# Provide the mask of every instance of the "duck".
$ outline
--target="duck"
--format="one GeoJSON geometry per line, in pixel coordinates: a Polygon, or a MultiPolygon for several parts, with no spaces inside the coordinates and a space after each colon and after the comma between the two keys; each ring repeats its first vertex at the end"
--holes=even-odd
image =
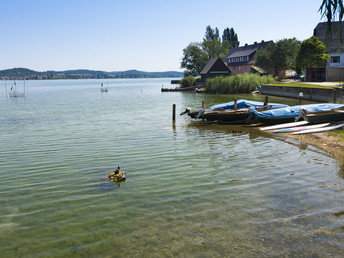
{"type": "Polygon", "coordinates": [[[118,168],[109,174],[108,173],[108,178],[112,181],[118,182],[119,181],[125,180],[126,178],[125,172],[124,171],[120,171],[120,166],[118,166],[118,168]]]}

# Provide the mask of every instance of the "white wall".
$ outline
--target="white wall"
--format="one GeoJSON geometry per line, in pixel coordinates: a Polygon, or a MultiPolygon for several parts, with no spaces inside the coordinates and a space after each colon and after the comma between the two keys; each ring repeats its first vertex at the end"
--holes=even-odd
{"type": "Polygon", "coordinates": [[[331,67],[344,67],[344,53],[330,53],[330,59],[328,61],[328,66],[331,67]],[[331,57],[334,56],[339,56],[340,58],[340,62],[338,63],[331,63],[331,57]]]}

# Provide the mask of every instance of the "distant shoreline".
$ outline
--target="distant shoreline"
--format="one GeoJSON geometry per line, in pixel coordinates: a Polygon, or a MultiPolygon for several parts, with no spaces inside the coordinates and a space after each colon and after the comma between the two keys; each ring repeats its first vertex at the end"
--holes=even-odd
{"type": "Polygon", "coordinates": [[[19,80],[21,79],[32,80],[71,79],[119,79],[142,78],[174,78],[183,77],[183,72],[172,71],[160,72],[147,72],[135,70],[120,71],[114,72],[97,71],[93,70],[80,69],[76,70],[56,71],[52,71],[40,72],[32,70],[25,68],[12,68],[14,69],[0,70],[0,80],[12,80],[14,79],[19,80]]]}

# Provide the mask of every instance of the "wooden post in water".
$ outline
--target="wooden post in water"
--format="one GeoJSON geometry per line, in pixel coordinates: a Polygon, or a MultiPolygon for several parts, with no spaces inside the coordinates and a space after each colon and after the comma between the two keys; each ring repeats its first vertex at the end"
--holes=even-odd
{"type": "Polygon", "coordinates": [[[234,101],[234,110],[238,109],[237,108],[237,98],[235,98],[234,101]]]}
{"type": "Polygon", "coordinates": [[[268,104],[268,96],[265,96],[264,106],[267,106],[268,104]]]}
{"type": "Polygon", "coordinates": [[[176,116],[176,104],[173,104],[172,117],[172,121],[175,122],[176,116]]]}
{"type": "Polygon", "coordinates": [[[202,109],[205,109],[205,103],[206,102],[202,101],[202,109]]]}

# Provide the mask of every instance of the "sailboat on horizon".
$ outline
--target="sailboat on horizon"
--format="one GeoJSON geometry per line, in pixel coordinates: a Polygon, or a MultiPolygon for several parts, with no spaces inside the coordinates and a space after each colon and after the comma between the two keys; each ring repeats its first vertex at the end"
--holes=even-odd
{"type": "MultiPolygon", "coordinates": [[[[17,88],[16,81],[15,79],[12,86],[11,86],[9,91],[8,94],[9,97],[25,97],[25,80],[24,81],[24,91],[22,92],[18,91],[17,88]]],[[[6,93],[7,96],[7,86],[5,81],[6,93]]]]}
{"type": "Polygon", "coordinates": [[[100,88],[101,92],[108,92],[108,87],[107,86],[105,87],[104,88],[103,83],[101,83],[101,87],[100,88]]]}

